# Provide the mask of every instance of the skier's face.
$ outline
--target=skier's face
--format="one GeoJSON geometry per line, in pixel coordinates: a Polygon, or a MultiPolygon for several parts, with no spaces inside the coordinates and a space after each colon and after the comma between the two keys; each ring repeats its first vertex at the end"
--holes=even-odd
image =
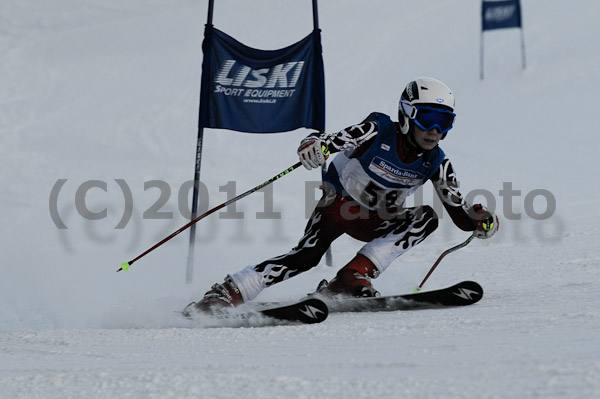
{"type": "Polygon", "coordinates": [[[441,139],[442,135],[437,128],[425,131],[414,125],[414,134],[415,140],[419,147],[425,150],[431,150],[435,148],[438,144],[440,139],[441,139]]]}

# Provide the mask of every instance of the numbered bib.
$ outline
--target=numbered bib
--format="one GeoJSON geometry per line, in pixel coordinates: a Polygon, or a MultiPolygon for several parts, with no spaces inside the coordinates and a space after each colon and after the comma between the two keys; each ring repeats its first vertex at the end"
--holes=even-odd
{"type": "MultiPolygon", "coordinates": [[[[403,172],[393,174],[387,179],[380,179],[372,178],[363,168],[358,159],[348,159],[344,154],[340,154],[336,159],[335,165],[337,170],[342,172],[339,175],[339,180],[345,192],[357,202],[366,208],[371,210],[401,208],[407,197],[416,191],[419,186],[423,184],[423,179],[413,175],[406,181],[406,176],[402,177],[403,172]]],[[[371,164],[369,169],[378,167],[371,164]]]]}

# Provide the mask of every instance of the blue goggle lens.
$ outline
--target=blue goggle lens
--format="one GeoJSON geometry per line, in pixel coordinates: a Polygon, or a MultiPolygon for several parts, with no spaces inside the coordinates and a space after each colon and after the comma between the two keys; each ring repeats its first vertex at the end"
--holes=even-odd
{"type": "Polygon", "coordinates": [[[416,105],[416,114],[413,120],[420,128],[426,131],[436,128],[442,133],[446,133],[453,127],[453,123],[456,115],[452,112],[444,109],[416,105]]]}

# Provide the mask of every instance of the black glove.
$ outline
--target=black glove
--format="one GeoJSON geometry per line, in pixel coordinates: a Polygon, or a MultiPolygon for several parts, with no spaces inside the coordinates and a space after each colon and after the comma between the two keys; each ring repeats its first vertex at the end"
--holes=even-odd
{"type": "Polygon", "coordinates": [[[499,225],[499,221],[496,215],[481,204],[474,204],[469,212],[471,217],[475,221],[476,227],[474,233],[476,237],[482,239],[486,239],[490,238],[498,231],[499,225]]]}

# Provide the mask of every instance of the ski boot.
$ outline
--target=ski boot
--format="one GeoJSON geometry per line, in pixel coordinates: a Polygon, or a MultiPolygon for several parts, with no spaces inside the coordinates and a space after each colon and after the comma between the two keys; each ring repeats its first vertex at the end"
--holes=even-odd
{"type": "Polygon", "coordinates": [[[380,296],[379,292],[372,286],[371,280],[377,277],[379,273],[374,264],[369,259],[362,255],[357,256],[341,269],[340,269],[336,275],[328,284],[326,280],[321,281],[317,289],[316,293],[327,296],[374,297],[380,296]]]}
{"type": "Polygon", "coordinates": [[[185,317],[189,317],[195,313],[207,313],[211,314],[216,313],[222,310],[233,308],[243,303],[243,298],[237,285],[230,276],[227,276],[223,284],[214,284],[209,291],[205,292],[203,299],[197,302],[193,302],[186,306],[182,312],[185,317]]]}

